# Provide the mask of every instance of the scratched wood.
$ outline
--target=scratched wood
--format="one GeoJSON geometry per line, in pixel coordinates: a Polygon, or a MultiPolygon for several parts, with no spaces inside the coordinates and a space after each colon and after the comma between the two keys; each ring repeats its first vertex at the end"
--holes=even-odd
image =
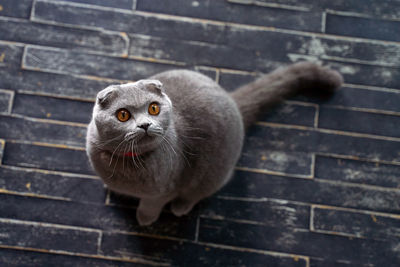
{"type": "Polygon", "coordinates": [[[13,92],[9,90],[0,90],[0,112],[2,113],[6,113],[10,112],[12,104],[12,102],[13,92]]]}
{"type": "Polygon", "coordinates": [[[46,224],[42,224],[35,222],[23,221],[12,219],[2,219],[0,221],[1,228],[0,233],[0,245],[30,247],[34,247],[39,249],[56,250],[60,250],[72,252],[91,253],[96,253],[97,249],[97,243],[100,233],[99,231],[84,229],[77,229],[73,227],[69,227],[46,224]],[[62,242],[57,241],[62,239],[62,242]]]}
{"type": "Polygon", "coordinates": [[[80,101],[55,97],[32,95],[34,94],[16,94],[14,99],[13,108],[13,113],[36,118],[49,119],[70,122],[85,123],[89,123],[91,118],[94,101],[80,101]],[[65,112],[69,110],[75,110],[78,112],[65,112]],[[29,109],[25,108],[29,105],[29,109]]]}
{"type": "Polygon", "coordinates": [[[242,171],[237,171],[232,181],[216,195],[224,197],[233,197],[253,199],[262,199],[266,198],[279,199],[291,201],[298,201],[306,203],[313,203],[340,207],[355,208],[398,214],[400,209],[400,203],[394,199],[399,198],[400,194],[399,190],[387,190],[383,188],[366,187],[342,183],[333,183],[325,180],[315,179],[307,179],[286,177],[275,175],[242,171]]]}
{"type": "Polygon", "coordinates": [[[381,40],[394,41],[396,42],[400,41],[398,34],[393,34],[397,31],[400,24],[398,21],[389,21],[367,18],[357,18],[346,16],[329,14],[327,15],[326,30],[327,33],[344,35],[347,36],[352,36],[371,39],[377,39],[381,40]],[[354,25],[350,27],[348,25],[354,25]],[[368,31],[364,30],[368,28],[368,31]]]}
{"type": "Polygon", "coordinates": [[[57,199],[80,202],[91,203],[105,203],[106,195],[102,182],[98,179],[94,179],[94,177],[90,177],[63,172],[52,172],[48,170],[40,170],[33,168],[19,168],[14,166],[10,167],[6,167],[2,166],[0,169],[0,182],[3,192],[11,194],[15,194],[23,196],[42,197],[50,199],[57,199]]]}
{"type": "Polygon", "coordinates": [[[243,247],[250,247],[258,249],[264,249],[277,248],[281,251],[302,254],[306,251],[310,255],[317,257],[323,256],[328,259],[359,262],[367,261],[377,265],[387,262],[394,263],[399,261],[399,257],[395,241],[386,241],[367,239],[351,239],[337,235],[332,235],[326,236],[308,231],[302,231],[297,229],[279,228],[256,225],[244,225],[240,223],[220,220],[205,219],[201,219],[199,240],[209,242],[219,242],[229,245],[235,245],[243,247]],[[386,259],[382,259],[380,252],[385,254],[386,259]],[[358,251],[354,255],[354,249],[358,251]]]}
{"type": "Polygon", "coordinates": [[[26,20],[13,20],[6,18],[0,18],[0,30],[2,33],[2,40],[16,42],[27,43],[45,46],[59,47],[89,51],[93,51],[102,52],[110,54],[122,55],[126,54],[127,48],[127,40],[124,35],[116,33],[109,33],[100,31],[81,29],[73,29],[59,26],[36,23],[26,20]]]}
{"type": "Polygon", "coordinates": [[[67,201],[59,199],[50,199],[32,198],[25,195],[17,195],[5,194],[0,196],[2,200],[0,207],[2,218],[12,218],[20,220],[31,220],[37,222],[60,224],[64,224],[76,227],[80,227],[94,229],[100,229],[106,231],[114,231],[135,232],[144,234],[161,235],[180,238],[194,239],[196,230],[196,217],[192,216],[185,216],[180,219],[169,213],[162,214],[160,222],[155,224],[150,227],[140,227],[135,219],[136,209],[119,206],[106,206],[99,203],[77,203],[73,201],[67,201]]]}
{"type": "Polygon", "coordinates": [[[329,208],[315,206],[313,210],[312,226],[314,231],[327,232],[335,232],[344,235],[374,239],[379,240],[390,240],[397,241],[400,235],[400,216],[383,216],[379,214],[375,214],[372,212],[364,212],[364,213],[356,211],[340,210],[329,208]]]}
{"type": "Polygon", "coordinates": [[[65,125],[54,122],[48,122],[44,120],[40,120],[12,115],[0,115],[0,133],[2,137],[14,140],[38,142],[42,142],[57,143],[61,145],[80,146],[84,146],[86,133],[86,128],[82,125],[65,125]],[[21,129],[25,129],[22,132],[21,129]]]}
{"type": "Polygon", "coordinates": [[[316,158],[315,176],[322,179],[326,179],[336,181],[341,181],[359,184],[373,185],[378,186],[391,188],[395,189],[400,187],[400,169],[398,165],[387,164],[371,161],[362,161],[343,158],[322,156],[318,155],[316,158]]]}

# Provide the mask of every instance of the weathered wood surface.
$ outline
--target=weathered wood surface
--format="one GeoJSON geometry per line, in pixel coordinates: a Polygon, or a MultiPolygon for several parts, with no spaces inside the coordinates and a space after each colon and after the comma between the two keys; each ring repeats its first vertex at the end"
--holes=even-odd
{"type": "Polygon", "coordinates": [[[400,266],[400,6],[397,0],[343,0],[337,1],[257,0],[191,0],[69,0],[1,0],[0,5],[0,266],[15,266],[302,266],[306,267],[335,266],[400,266]],[[203,72],[230,91],[264,73],[300,60],[319,61],[338,70],[344,75],[347,84],[330,99],[322,100],[305,95],[293,98],[266,114],[250,129],[233,180],[217,194],[201,203],[187,216],[176,218],[166,208],[158,222],[150,227],[140,227],[134,219],[138,201],[108,192],[90,168],[84,149],[86,128],[96,93],[107,85],[140,79],[164,70],[186,68],[203,72]]]}

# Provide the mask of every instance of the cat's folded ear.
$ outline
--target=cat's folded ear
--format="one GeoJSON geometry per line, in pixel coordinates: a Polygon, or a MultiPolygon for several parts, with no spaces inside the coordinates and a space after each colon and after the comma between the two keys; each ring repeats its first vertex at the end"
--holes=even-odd
{"type": "Polygon", "coordinates": [[[113,85],[112,85],[100,91],[97,95],[97,102],[100,106],[105,107],[109,104],[111,100],[115,97],[116,93],[117,86],[113,85]]]}
{"type": "Polygon", "coordinates": [[[164,92],[163,85],[160,81],[156,80],[140,80],[139,83],[143,85],[146,89],[158,94],[162,94],[164,92]]]}

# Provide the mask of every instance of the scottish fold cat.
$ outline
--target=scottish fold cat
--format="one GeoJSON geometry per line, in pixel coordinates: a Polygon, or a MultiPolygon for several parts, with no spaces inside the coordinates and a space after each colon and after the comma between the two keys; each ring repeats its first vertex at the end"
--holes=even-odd
{"type": "Polygon", "coordinates": [[[91,121],[88,127],[86,146],[88,155],[93,168],[111,190],[141,199],[136,215],[139,225],[149,225],[157,220],[162,209],[170,201],[171,209],[176,216],[187,214],[197,202],[213,194],[227,183],[231,177],[236,163],[240,155],[246,128],[255,121],[259,114],[288,97],[306,90],[318,89],[332,92],[342,84],[342,77],[335,71],[310,63],[302,62],[275,71],[260,78],[229,93],[208,77],[192,71],[184,70],[176,70],[164,72],[145,80],[119,85],[111,85],[98,93],[91,121]]]}

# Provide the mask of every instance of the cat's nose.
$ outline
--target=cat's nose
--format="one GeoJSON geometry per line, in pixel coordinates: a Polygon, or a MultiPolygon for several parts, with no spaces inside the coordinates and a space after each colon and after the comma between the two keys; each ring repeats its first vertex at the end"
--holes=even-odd
{"type": "Polygon", "coordinates": [[[150,125],[150,123],[144,123],[140,125],[137,126],[140,128],[144,129],[146,132],[147,130],[150,125]]]}

